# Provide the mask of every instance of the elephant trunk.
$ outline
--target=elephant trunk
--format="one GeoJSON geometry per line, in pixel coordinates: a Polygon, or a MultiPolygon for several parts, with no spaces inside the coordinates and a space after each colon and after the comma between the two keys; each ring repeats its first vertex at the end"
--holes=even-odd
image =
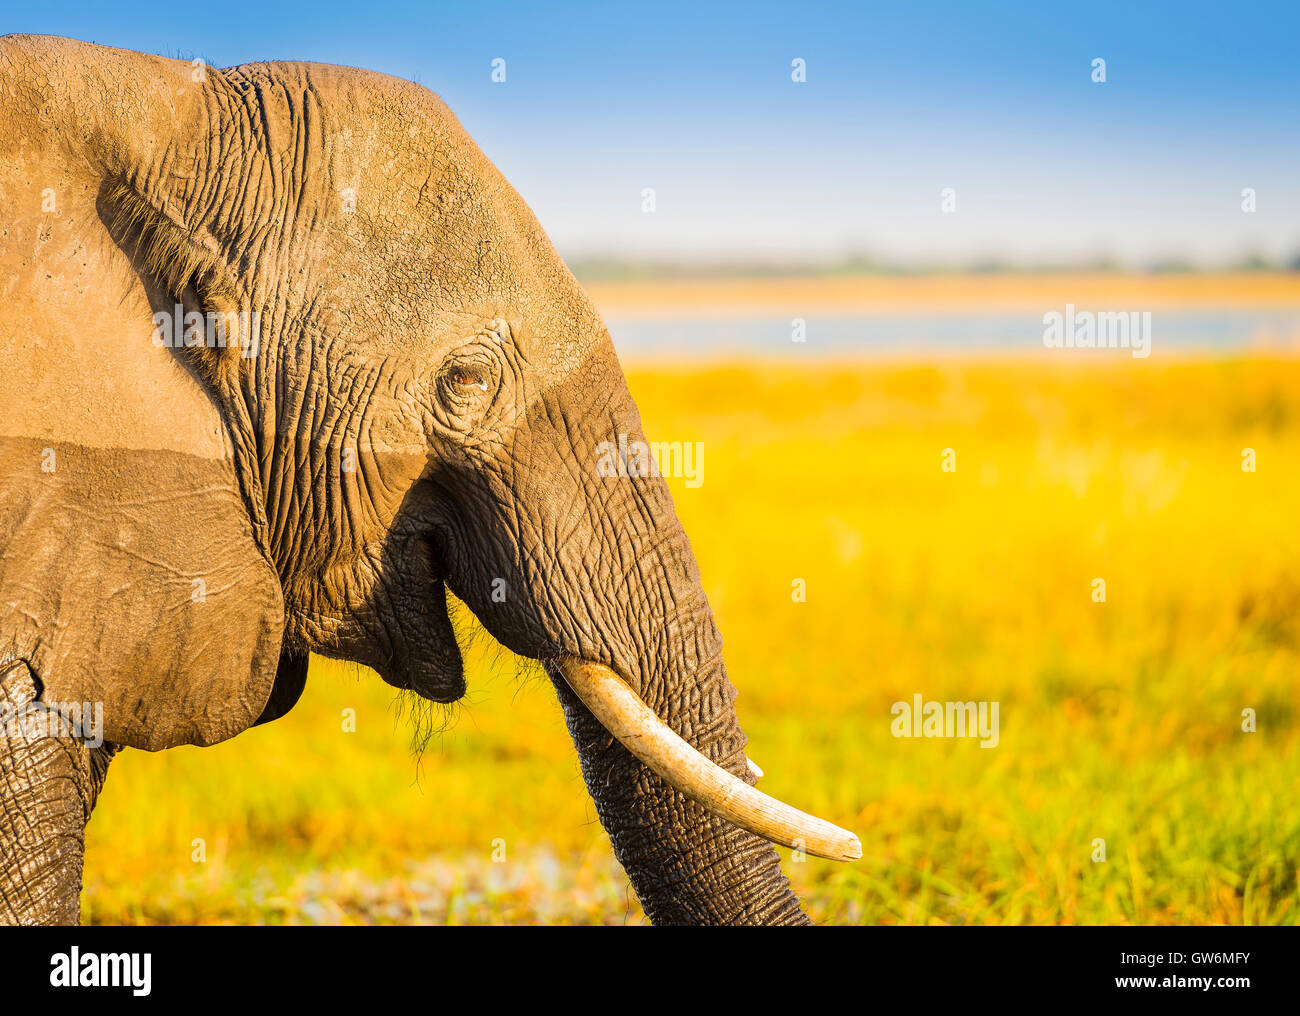
{"type": "MultiPolygon", "coordinates": [[[[694,604],[693,608],[672,612],[633,660],[611,650],[613,669],[627,674],[627,686],[606,667],[565,659],[550,668],[586,780],[601,820],[648,916],[657,924],[809,924],[780,867],[778,855],[768,841],[718,814],[719,801],[673,772],[672,752],[667,764],[645,745],[662,737],[655,724],[669,729],[668,741],[679,736],[698,756],[696,763],[720,767],[726,781],[756,795],[734,704],[736,692],[727,677],[720,637],[695,575],[693,590],[662,591],[663,601],[694,604]],[[622,686],[627,697],[658,718],[638,730],[636,709],[620,711],[602,682],[622,686]]],[[[651,569],[661,577],[672,569],[651,569]]]]}
{"type": "Polygon", "coordinates": [[[0,711],[7,727],[0,735],[0,925],[79,925],[84,829],[116,746],[105,743],[93,748],[76,738],[60,736],[38,700],[41,685],[24,662],[0,664],[0,711]]]}

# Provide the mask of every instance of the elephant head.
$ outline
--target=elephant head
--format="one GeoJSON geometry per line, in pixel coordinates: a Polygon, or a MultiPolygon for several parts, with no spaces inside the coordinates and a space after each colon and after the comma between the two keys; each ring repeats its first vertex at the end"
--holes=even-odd
{"type": "Polygon", "coordinates": [[[221,70],[62,40],[16,36],[0,45],[0,80],[20,169],[5,182],[25,210],[14,235],[53,234],[30,280],[11,306],[31,316],[53,296],[64,309],[44,312],[37,350],[8,311],[10,352],[65,380],[41,397],[41,382],[10,381],[4,432],[10,462],[44,442],[66,450],[62,493],[9,478],[10,504],[23,504],[7,534],[6,588],[58,587],[7,620],[4,635],[59,695],[105,700],[108,738],[149,748],[216,741],[293,705],[311,652],[368,665],[390,684],[442,703],[461,698],[467,686],[446,603],[448,589],[511,651],[543,663],[557,690],[598,814],[649,916],[658,923],[806,923],[768,839],[836,858],[861,856],[855,837],[756,791],[715,624],[689,543],[657,471],[601,468],[611,451],[644,440],[640,420],[603,321],[528,209],[437,97],[416,84],[350,68],[274,62],[221,70]],[[130,611],[85,587],[87,569],[114,583],[71,525],[49,532],[60,502],[75,497],[117,554],[130,611]],[[101,378],[71,409],[102,437],[92,440],[32,400],[66,399],[73,369],[101,378]],[[65,204],[52,215],[37,210],[44,181],[65,204]],[[13,563],[19,546],[34,564],[21,577],[13,563]]]}

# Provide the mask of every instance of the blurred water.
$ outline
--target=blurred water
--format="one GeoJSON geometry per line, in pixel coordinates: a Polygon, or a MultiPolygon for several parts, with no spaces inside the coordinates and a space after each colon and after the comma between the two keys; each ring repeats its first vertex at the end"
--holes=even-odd
{"type": "MultiPolygon", "coordinates": [[[[895,314],[806,317],[806,342],[793,343],[790,318],[769,316],[650,316],[613,313],[604,316],[619,353],[638,355],[702,356],[805,355],[823,352],[835,354],[1030,350],[1035,348],[1047,351],[1043,344],[1044,326],[1041,313],[1008,314],[952,313],[927,315],[895,314]]],[[[1152,356],[1158,356],[1161,349],[1194,351],[1243,350],[1263,347],[1300,349],[1300,311],[1271,311],[1176,312],[1152,311],[1152,356]]],[[[1098,350],[1099,355],[1130,355],[1124,350],[1098,350]]]]}

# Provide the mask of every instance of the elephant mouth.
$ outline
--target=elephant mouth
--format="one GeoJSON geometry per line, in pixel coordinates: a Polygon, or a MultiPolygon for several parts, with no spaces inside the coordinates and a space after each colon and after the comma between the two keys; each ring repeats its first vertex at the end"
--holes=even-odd
{"type": "Polygon", "coordinates": [[[418,539],[428,576],[437,584],[444,583],[449,575],[449,557],[445,534],[435,530],[422,534],[418,539]]]}
{"type": "MultiPolygon", "coordinates": [[[[857,835],[763,793],[705,757],[671,729],[617,673],[605,665],[570,657],[561,657],[556,667],[574,692],[603,725],[631,753],[674,788],[722,818],[769,841],[834,861],[860,860],[863,852],[857,835]]],[[[757,777],[764,774],[750,761],[750,771],[757,777]]]]}

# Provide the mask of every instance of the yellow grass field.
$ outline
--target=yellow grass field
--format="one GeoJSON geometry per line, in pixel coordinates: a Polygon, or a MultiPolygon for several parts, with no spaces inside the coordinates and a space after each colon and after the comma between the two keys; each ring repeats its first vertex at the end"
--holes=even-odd
{"type": "MultiPolygon", "coordinates": [[[[647,368],[628,372],[651,438],[705,443],[703,486],[671,482],[723,633],[752,757],[766,770],[764,789],[860,833],[866,857],[855,865],[782,857],[813,918],[820,923],[1017,924],[1297,923],[1300,900],[1300,360],[1284,359],[1133,360],[1125,356],[1045,357],[1013,360],[647,368]],[[999,702],[1000,742],[894,738],[890,705],[924,699],[999,702]],[[807,581],[807,603],[791,602],[796,577],[807,581]],[[1244,448],[1255,449],[1257,471],[1242,471],[1244,448]],[[955,451],[956,472],[941,470],[943,449],[955,451]],[[1106,602],[1093,602],[1095,578],[1105,579],[1106,602]]],[[[89,829],[83,916],[90,923],[645,923],[591,807],[551,686],[497,649],[471,652],[470,695],[416,763],[409,720],[386,685],[358,668],[315,660],[304,699],[288,717],[213,748],[119,755],[89,829]]]]}

